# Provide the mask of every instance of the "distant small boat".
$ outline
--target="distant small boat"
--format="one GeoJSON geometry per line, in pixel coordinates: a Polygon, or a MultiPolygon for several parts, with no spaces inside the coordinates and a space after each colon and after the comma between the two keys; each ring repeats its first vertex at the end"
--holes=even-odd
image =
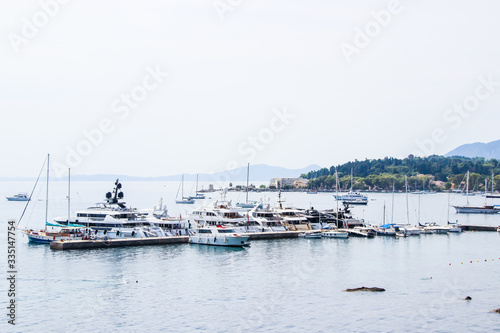
{"type": "Polygon", "coordinates": [[[349,192],[348,194],[342,195],[334,195],[334,197],[339,201],[343,201],[341,202],[345,204],[356,205],[367,205],[368,201],[368,200],[367,196],[357,192],[349,192]]]}
{"type": "MultiPolygon", "coordinates": [[[[205,195],[203,193],[199,193],[198,190],[198,176],[197,174],[196,183],[196,187],[195,191],[196,195],[194,196],[190,196],[186,199],[191,200],[200,200],[205,199],[205,195]]],[[[181,203],[185,203],[187,202],[183,202],[181,203]]]]}
{"type": "Polygon", "coordinates": [[[188,199],[191,200],[204,199],[206,198],[204,194],[200,193],[196,193],[196,195],[194,196],[189,196],[188,199]]]}
{"type": "Polygon", "coordinates": [[[337,201],[341,201],[343,204],[358,205],[367,205],[368,201],[368,197],[358,192],[353,192],[353,171],[351,168],[351,185],[350,189],[348,193],[343,195],[339,195],[338,193],[334,196],[337,201]]]}
{"type": "Polygon", "coordinates": [[[183,193],[184,175],[182,175],[181,186],[181,199],[176,199],[176,203],[179,204],[194,204],[195,201],[189,197],[185,197],[184,198],[183,193]]]}
{"type": "Polygon", "coordinates": [[[236,206],[240,208],[248,208],[252,209],[258,204],[257,202],[253,203],[249,202],[250,203],[237,203],[236,206]]]}
{"type": "Polygon", "coordinates": [[[176,204],[194,204],[195,201],[194,200],[189,198],[190,197],[184,197],[180,200],[176,200],[176,204]]]}
{"type": "Polygon", "coordinates": [[[8,197],[5,198],[9,201],[29,201],[30,199],[27,193],[19,193],[12,196],[8,197]]]}
{"type": "Polygon", "coordinates": [[[244,203],[236,203],[236,206],[240,208],[251,209],[258,205],[258,202],[249,202],[248,199],[249,178],[249,162],[247,165],[246,190],[246,199],[244,203]]]}
{"type": "Polygon", "coordinates": [[[310,190],[310,191],[305,192],[308,194],[318,194],[318,191],[314,190],[310,190]]]}

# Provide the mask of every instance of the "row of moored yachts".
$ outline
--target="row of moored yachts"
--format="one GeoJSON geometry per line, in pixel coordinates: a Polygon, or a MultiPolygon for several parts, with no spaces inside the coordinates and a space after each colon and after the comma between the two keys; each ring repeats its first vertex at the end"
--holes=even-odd
{"type": "Polygon", "coordinates": [[[276,232],[299,231],[299,237],[312,238],[328,237],[335,238],[387,236],[404,237],[426,233],[439,233],[460,232],[461,228],[450,224],[442,226],[431,224],[415,227],[407,225],[388,224],[377,226],[367,225],[349,215],[349,208],[347,204],[343,209],[319,211],[313,208],[305,209],[286,207],[279,192],[276,206],[272,206],[269,202],[262,201],[250,209],[235,208],[230,201],[226,200],[226,193],[222,190],[220,199],[195,209],[187,218],[169,216],[166,206],[161,202],[152,209],[139,210],[128,208],[123,200],[122,186],[117,179],[113,192],[106,193],[106,200],[84,210],[77,211],[74,216],[56,217],[53,222],[47,222],[45,229],[37,231],[32,229],[23,230],[31,242],[42,243],[49,243],[53,241],[79,239],[83,240],[136,238],[178,236],[189,236],[190,243],[226,246],[246,246],[251,234],[263,232],[276,232]]]}

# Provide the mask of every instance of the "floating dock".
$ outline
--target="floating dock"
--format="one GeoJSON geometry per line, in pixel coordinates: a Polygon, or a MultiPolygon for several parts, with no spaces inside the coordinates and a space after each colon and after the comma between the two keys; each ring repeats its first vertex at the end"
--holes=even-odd
{"type": "Polygon", "coordinates": [[[496,232],[498,228],[498,226],[492,226],[474,225],[463,225],[459,224],[456,226],[458,226],[464,231],[492,231],[496,232]]]}
{"type": "MultiPolygon", "coordinates": [[[[108,239],[110,240],[82,240],[60,241],[54,241],[50,243],[50,248],[54,250],[76,250],[102,248],[117,247],[140,246],[163,245],[189,243],[189,236],[175,236],[173,237],[162,237],[140,238],[108,239]]],[[[286,231],[284,232],[271,232],[253,233],[243,234],[250,236],[248,240],[265,240],[274,239],[297,238],[299,234],[304,231],[286,231]]]]}
{"type": "Polygon", "coordinates": [[[162,237],[140,238],[127,238],[121,239],[99,240],[82,240],[60,241],[54,241],[50,243],[50,248],[54,250],[69,250],[90,249],[101,248],[116,247],[139,246],[159,245],[174,244],[188,243],[190,237],[186,236],[176,236],[172,237],[162,237]]]}

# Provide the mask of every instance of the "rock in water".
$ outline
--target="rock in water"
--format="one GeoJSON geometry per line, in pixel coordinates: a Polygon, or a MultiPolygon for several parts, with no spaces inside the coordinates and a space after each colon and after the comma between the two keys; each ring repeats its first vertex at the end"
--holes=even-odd
{"type": "Polygon", "coordinates": [[[347,292],[365,291],[372,292],[381,292],[385,291],[385,289],[376,287],[371,287],[371,288],[362,286],[364,287],[349,289],[344,290],[347,292]]]}
{"type": "Polygon", "coordinates": [[[493,312],[498,313],[500,313],[500,307],[499,309],[493,310],[493,312]]]}
{"type": "Polygon", "coordinates": [[[473,299],[469,296],[468,296],[464,299],[468,301],[471,300],[473,299]]]}

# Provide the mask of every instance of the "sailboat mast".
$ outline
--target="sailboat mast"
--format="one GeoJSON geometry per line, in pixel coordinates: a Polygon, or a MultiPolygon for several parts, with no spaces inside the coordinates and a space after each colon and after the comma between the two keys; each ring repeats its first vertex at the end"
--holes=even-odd
{"type": "Polygon", "coordinates": [[[247,175],[246,190],[246,204],[248,204],[248,194],[249,178],[249,162],[247,165],[247,175]]]}
{"type": "Polygon", "coordinates": [[[350,192],[352,192],[353,188],[353,168],[351,168],[351,185],[350,192]]]}
{"type": "Polygon", "coordinates": [[[449,219],[450,214],[449,209],[450,205],[451,189],[450,189],[448,193],[448,199],[447,214],[447,221],[449,224],[450,218],[449,219]]]}
{"type": "Polygon", "coordinates": [[[181,184],[181,199],[185,198],[184,197],[183,192],[183,185],[184,175],[182,175],[181,184]]]}
{"type": "Polygon", "coordinates": [[[339,226],[339,200],[338,187],[339,180],[338,176],[337,169],[335,170],[336,180],[336,207],[337,229],[339,226]]]}
{"type": "Polygon", "coordinates": [[[384,200],[383,211],[383,224],[385,225],[386,210],[386,207],[385,202],[384,200]]]}
{"type": "Polygon", "coordinates": [[[195,196],[197,194],[198,190],[197,191],[198,187],[198,173],[196,179],[196,183],[195,196]]]}
{"type": "Polygon", "coordinates": [[[469,191],[469,175],[470,171],[468,171],[467,174],[467,178],[466,182],[467,180],[466,187],[466,193],[467,205],[469,205],[469,195],[468,197],[469,191]]]}
{"type": "Polygon", "coordinates": [[[420,216],[421,208],[420,210],[421,204],[421,194],[418,194],[418,210],[417,219],[417,223],[420,223],[420,216]]]}
{"type": "Polygon", "coordinates": [[[406,221],[409,226],[409,211],[408,194],[408,185],[407,176],[405,176],[405,182],[406,198],[406,221]]]}
{"type": "Polygon", "coordinates": [[[70,184],[70,174],[71,170],[69,167],[68,172],[68,226],[70,223],[70,195],[71,191],[70,184]]]}
{"type": "Polygon", "coordinates": [[[395,193],[394,195],[395,189],[395,184],[393,181],[392,201],[391,218],[391,224],[393,224],[394,220],[393,221],[394,213],[394,197],[395,193]]]}
{"type": "Polygon", "coordinates": [[[47,157],[47,176],[46,193],[46,202],[45,217],[45,221],[47,224],[48,220],[48,203],[49,185],[49,170],[50,154],[48,154],[47,157]]]}
{"type": "Polygon", "coordinates": [[[494,173],[492,173],[491,187],[492,191],[491,189],[492,196],[494,192],[494,173]]]}

